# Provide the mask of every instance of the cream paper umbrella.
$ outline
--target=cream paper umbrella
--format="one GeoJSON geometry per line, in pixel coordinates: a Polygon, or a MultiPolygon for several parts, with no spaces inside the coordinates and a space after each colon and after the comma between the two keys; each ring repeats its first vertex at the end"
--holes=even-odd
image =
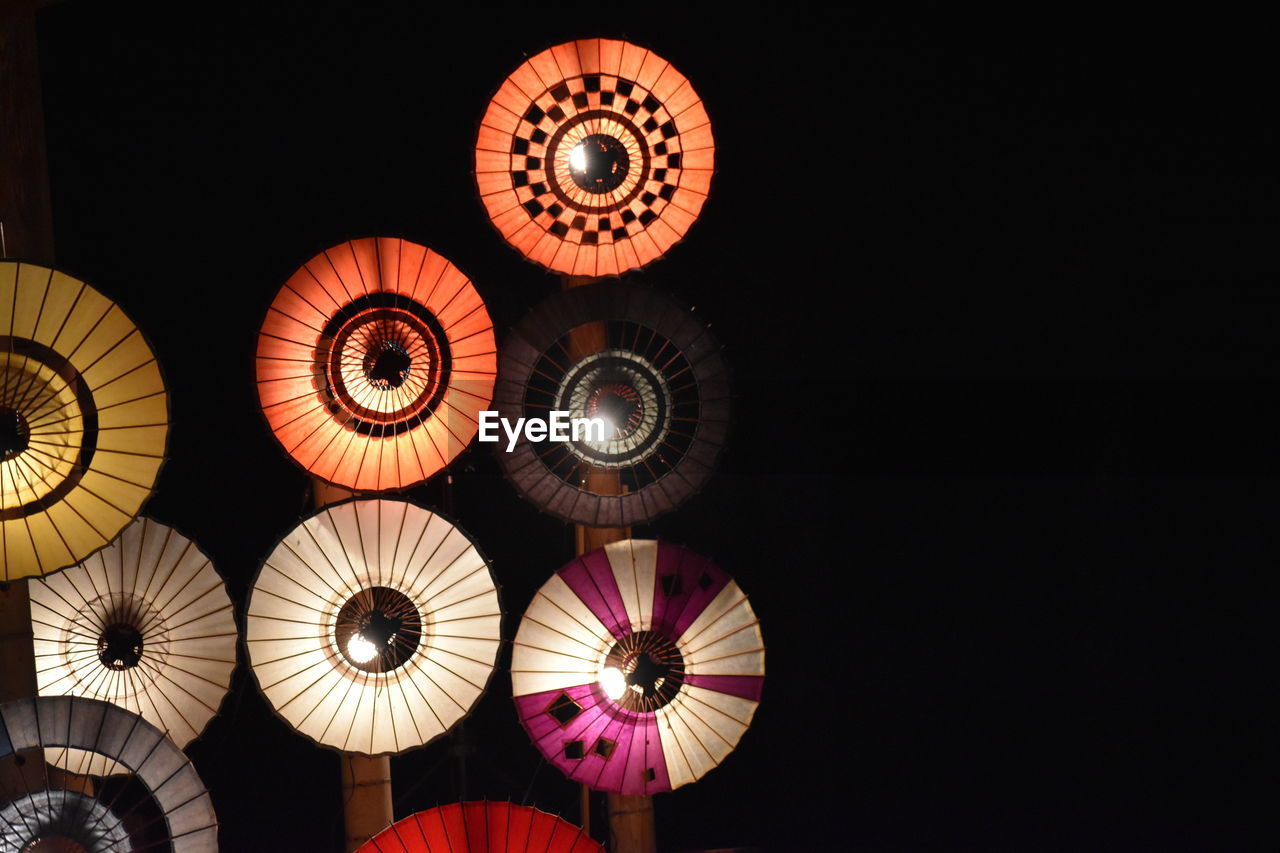
{"type": "Polygon", "coordinates": [[[491,675],[500,643],[501,610],[489,564],[466,533],[443,516],[401,500],[353,500],[325,507],[285,536],[263,564],[249,596],[246,634],[250,664],[261,689],[278,714],[294,728],[319,743],[345,751],[372,755],[395,753],[430,742],[465,716],[481,695],[491,675]]]}
{"type": "Polygon", "coordinates": [[[167,393],[153,354],[139,330],[118,306],[86,284],[54,269],[20,262],[0,260],[0,580],[47,574],[69,566],[108,544],[133,519],[151,492],[165,454],[168,418],[167,393]]]}
{"type": "Polygon", "coordinates": [[[185,754],[157,728],[129,711],[106,702],[77,696],[27,698],[0,705],[0,760],[12,760],[18,753],[38,749],[48,751],[65,749],[94,753],[123,776],[98,781],[86,791],[83,785],[68,791],[49,770],[15,774],[22,782],[0,794],[0,851],[84,851],[91,853],[156,849],[185,853],[213,853],[218,850],[216,818],[206,788],[185,754]]]}
{"type": "MultiPolygon", "coordinates": [[[[238,637],[233,608],[221,576],[195,543],[165,525],[143,517],[131,525],[108,547],[67,570],[30,583],[30,591],[38,689],[41,695],[76,695],[108,701],[139,714],[182,747],[198,736],[220,705],[234,669],[238,637]]],[[[84,757],[71,753],[61,766],[73,772],[103,774],[102,767],[82,765],[84,757]]]]}
{"type": "Polygon", "coordinates": [[[681,547],[650,540],[622,540],[573,560],[542,586],[524,615],[515,639],[512,666],[513,691],[520,719],[540,752],[566,775],[595,789],[640,796],[668,790],[697,780],[725,759],[748,728],[760,699],[764,675],[764,648],[758,621],[739,585],[711,561],[681,547]]]}

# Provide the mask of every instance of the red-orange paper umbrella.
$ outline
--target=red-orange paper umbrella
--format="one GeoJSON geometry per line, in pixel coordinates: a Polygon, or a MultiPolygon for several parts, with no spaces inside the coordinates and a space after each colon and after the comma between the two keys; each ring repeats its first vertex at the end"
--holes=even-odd
{"type": "Polygon", "coordinates": [[[337,245],[312,258],[285,283],[273,302],[260,331],[257,358],[258,389],[266,419],[288,453],[309,472],[333,484],[360,492],[406,488],[429,478],[457,456],[478,432],[477,413],[489,405],[495,380],[496,350],[491,320],[471,281],[446,258],[423,246],[395,238],[365,238],[337,245]]]}
{"type": "Polygon", "coordinates": [[[356,853],[535,853],[603,853],[603,847],[576,827],[559,818],[530,807],[498,802],[476,801],[441,806],[414,814],[390,826],[364,844],[356,853]]]}
{"type": "Polygon", "coordinates": [[[480,195],[498,232],[528,258],[556,272],[587,276],[615,275],[653,262],[683,237],[697,217],[707,197],[714,165],[714,146],[709,117],[691,83],[665,59],[641,47],[619,40],[587,39],[562,44],[539,53],[517,68],[494,94],[481,124],[475,151],[475,173],[480,195]]]}

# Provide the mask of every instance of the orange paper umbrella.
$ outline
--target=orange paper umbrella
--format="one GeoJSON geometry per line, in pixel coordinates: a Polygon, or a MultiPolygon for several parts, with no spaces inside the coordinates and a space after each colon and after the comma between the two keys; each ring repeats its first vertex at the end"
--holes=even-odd
{"type": "Polygon", "coordinates": [[[260,332],[257,360],[258,391],[268,423],[288,453],[309,472],[337,485],[360,492],[407,488],[439,472],[466,447],[477,432],[477,413],[490,403],[496,366],[496,351],[490,318],[474,286],[449,260],[423,246],[395,238],[364,238],[335,246],[311,259],[289,279],[274,300],[260,332]]]}
{"type": "Polygon", "coordinates": [[[619,40],[584,39],[545,50],[518,67],[495,93],[483,119],[475,150],[475,170],[479,191],[493,223],[506,240],[533,261],[560,273],[589,276],[614,275],[649,264],[682,238],[697,217],[707,197],[714,164],[714,145],[708,115],[690,82],[667,61],[651,51],[619,40]]]}
{"type": "Polygon", "coordinates": [[[151,493],[165,454],[168,418],[167,394],[154,355],[139,330],[118,306],[86,284],[48,267],[0,260],[0,580],[42,575],[74,564],[111,542],[135,516],[151,493]]]}
{"type": "Polygon", "coordinates": [[[561,819],[531,807],[495,802],[475,801],[441,806],[414,814],[390,826],[360,847],[358,853],[603,853],[603,847],[578,828],[561,819]]]}

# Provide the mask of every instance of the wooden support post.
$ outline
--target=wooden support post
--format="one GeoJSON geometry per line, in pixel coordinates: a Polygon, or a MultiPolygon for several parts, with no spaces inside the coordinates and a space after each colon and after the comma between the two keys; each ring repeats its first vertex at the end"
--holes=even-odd
{"type": "Polygon", "coordinates": [[[393,822],[393,804],[389,756],[368,756],[352,753],[346,753],[341,756],[342,792],[344,807],[345,839],[344,850],[352,853],[393,822]]]}
{"type": "MultiPolygon", "coordinates": [[[[35,24],[36,0],[0,0],[0,231],[3,235],[3,256],[53,265],[53,236],[35,24]]],[[[26,578],[0,583],[0,702],[33,697],[37,691],[28,582],[26,578]]],[[[0,761],[0,799],[45,786],[48,771],[40,750],[28,750],[0,761]]],[[[8,575],[0,568],[0,580],[8,575]]]]}
{"type": "MultiPolygon", "coordinates": [[[[608,816],[610,835],[609,849],[614,853],[657,853],[652,797],[609,794],[608,798],[608,816]]],[[[575,524],[576,552],[580,555],[631,537],[631,528],[595,528],[575,524]]],[[[604,323],[593,323],[572,331],[570,341],[571,357],[579,358],[604,350],[607,345],[604,323]]],[[[624,488],[616,469],[592,468],[587,471],[587,487],[596,494],[624,494],[624,488]]],[[[589,834],[590,788],[582,785],[581,821],[585,832],[589,834]]],[[[564,289],[591,285],[601,279],[563,275],[562,282],[564,289]]]]}
{"type": "MultiPolygon", "coordinates": [[[[343,753],[340,757],[345,836],[344,850],[351,853],[359,848],[373,836],[394,822],[393,799],[389,756],[368,756],[356,753],[343,753]]],[[[313,476],[312,481],[313,502],[316,509],[354,497],[354,493],[313,476]]]]}

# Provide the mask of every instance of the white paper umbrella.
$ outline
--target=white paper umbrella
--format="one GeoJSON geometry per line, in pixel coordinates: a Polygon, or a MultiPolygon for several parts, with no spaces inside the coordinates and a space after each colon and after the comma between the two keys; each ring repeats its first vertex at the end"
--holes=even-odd
{"type": "MultiPolygon", "coordinates": [[[[108,701],[141,715],[182,747],[198,736],[223,701],[235,665],[237,633],[232,605],[220,575],[195,543],[165,525],[146,518],[135,521],[108,547],[71,568],[29,583],[39,694],[44,695],[76,695],[108,701]]],[[[76,772],[103,772],[102,768],[87,770],[77,762],[64,768],[76,772]]]]}
{"type": "Polygon", "coordinates": [[[276,711],[296,730],[318,742],[350,753],[387,754],[426,744],[464,717],[481,695],[491,675],[499,646],[501,611],[489,564],[466,533],[441,515],[400,500],[356,500],[329,506],[307,519],[282,540],[263,565],[250,593],[246,631],[250,662],[261,689],[276,711]]]}
{"type": "Polygon", "coordinates": [[[193,766],[180,749],[154,726],[123,708],[93,699],[64,696],[23,699],[0,706],[0,759],[8,760],[15,753],[38,749],[69,749],[94,753],[127,777],[98,781],[92,794],[61,789],[56,777],[46,771],[35,780],[22,776],[25,788],[0,799],[0,851],[81,850],[91,853],[148,849],[171,849],[177,853],[214,853],[217,849],[217,824],[208,793],[193,766]]]}
{"type": "Polygon", "coordinates": [[[514,645],[512,668],[513,690],[520,719],[539,750],[566,775],[596,789],[637,795],[667,791],[698,779],[725,759],[748,728],[760,699],[764,675],[764,648],[758,621],[744,593],[726,573],[709,560],[683,548],[650,540],[623,540],[579,557],[556,573],[537,594],[522,619],[514,645]]]}

